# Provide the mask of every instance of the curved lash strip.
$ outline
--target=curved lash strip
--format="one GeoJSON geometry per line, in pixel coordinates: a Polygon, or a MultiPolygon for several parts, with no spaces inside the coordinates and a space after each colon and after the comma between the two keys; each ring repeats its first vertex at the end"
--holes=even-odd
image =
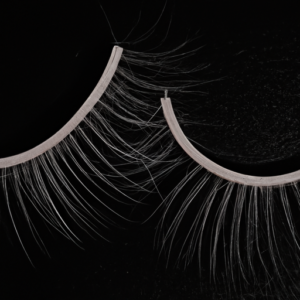
{"type": "Polygon", "coordinates": [[[252,176],[235,172],[221,166],[215,163],[206,157],[197,150],[193,146],[186,137],[181,129],[174,113],[170,97],[161,98],[162,107],[164,112],[164,114],[170,129],[178,143],[182,148],[191,158],[210,172],[223,179],[240,184],[248,186],[267,187],[278,186],[282,186],[288,184],[292,184],[300,180],[300,170],[286,174],[282,175],[274,176],[252,176]]]}
{"type": "Polygon", "coordinates": [[[165,80],[180,73],[184,74],[200,71],[204,66],[183,69],[181,65],[183,59],[195,54],[196,50],[186,53],[179,53],[188,41],[174,50],[162,53],[143,53],[126,50],[115,46],[107,66],[99,82],[90,96],[75,115],[59,132],[37,147],[19,155],[0,159],[2,189],[7,209],[15,231],[26,255],[30,259],[18,228],[15,216],[15,205],[24,217],[34,238],[41,249],[48,252],[32,220],[30,210],[36,211],[42,220],[78,245],[80,241],[64,216],[65,214],[85,231],[97,233],[95,223],[117,225],[105,213],[94,208],[80,193],[80,187],[99,203],[110,214],[129,221],[100,199],[78,175],[80,173],[89,183],[119,202],[123,199],[129,199],[131,203],[140,203],[143,195],[159,192],[157,186],[174,168],[186,162],[186,156],[182,154],[169,131],[159,107],[152,101],[166,89],[189,93],[189,88],[202,84],[195,80],[165,80]],[[96,179],[110,187],[113,192],[107,192],[96,179]],[[65,169],[73,176],[72,182],[65,173],[65,169]],[[146,69],[149,75],[142,75],[146,69]],[[102,146],[100,151],[97,142],[102,146]],[[87,148],[91,156],[86,153],[87,148]],[[93,139],[98,139],[96,144],[93,139]]]}
{"type": "Polygon", "coordinates": [[[160,221],[157,238],[162,249],[167,249],[168,261],[172,250],[176,245],[177,238],[181,238],[177,263],[183,258],[186,267],[192,262],[196,253],[198,257],[200,274],[205,250],[209,252],[209,265],[211,280],[216,284],[220,278],[220,265],[229,288],[228,293],[245,292],[241,286],[256,293],[266,297],[275,295],[281,299],[299,298],[295,292],[298,288],[297,271],[299,267],[299,234],[297,230],[297,218],[300,206],[300,171],[277,176],[264,177],[252,176],[231,171],[213,162],[195,149],[181,129],[172,106],[171,99],[165,96],[161,101],[165,118],[174,137],[180,146],[190,158],[190,168],[175,189],[164,199],[163,215],[160,221]],[[181,195],[181,191],[189,185],[189,192],[181,195]],[[186,229],[183,224],[187,224],[187,218],[191,218],[186,229]],[[184,200],[178,201],[182,195],[184,200]],[[223,256],[220,260],[221,251],[223,256]]]}

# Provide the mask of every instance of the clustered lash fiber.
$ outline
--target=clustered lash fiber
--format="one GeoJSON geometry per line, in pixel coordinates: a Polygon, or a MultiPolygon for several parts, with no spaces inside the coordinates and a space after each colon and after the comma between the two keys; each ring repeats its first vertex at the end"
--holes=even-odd
{"type": "MultiPolygon", "coordinates": [[[[174,168],[185,162],[187,158],[179,149],[167,126],[158,106],[159,100],[157,96],[163,94],[165,90],[183,92],[200,83],[195,80],[181,81],[166,80],[165,76],[177,76],[178,72],[189,72],[181,67],[182,53],[178,54],[185,44],[176,49],[163,53],[146,53],[124,50],[118,67],[107,89],[92,110],[68,136],[51,149],[27,162],[1,169],[2,198],[6,205],[1,207],[1,215],[8,213],[19,240],[26,254],[30,258],[22,239],[21,230],[16,221],[17,210],[23,216],[35,240],[42,250],[48,252],[31,217],[31,212],[35,211],[45,223],[56,229],[64,236],[80,246],[80,240],[64,216],[66,215],[87,233],[93,232],[99,235],[95,223],[99,223],[103,226],[116,225],[115,218],[129,220],[97,195],[89,186],[93,186],[111,197],[110,201],[121,202],[120,198],[127,200],[126,205],[141,203],[144,195],[159,193],[158,186],[174,168]],[[82,190],[99,203],[109,212],[110,218],[99,209],[95,209],[79,190],[82,190]],[[72,181],[65,173],[65,169],[72,177],[72,181]],[[102,187],[102,183],[109,187],[108,191],[102,187]],[[142,75],[146,69],[149,76],[142,75]]],[[[195,54],[195,50],[185,54],[186,57],[195,54]]],[[[201,67],[190,71],[197,72],[201,67]]]]}

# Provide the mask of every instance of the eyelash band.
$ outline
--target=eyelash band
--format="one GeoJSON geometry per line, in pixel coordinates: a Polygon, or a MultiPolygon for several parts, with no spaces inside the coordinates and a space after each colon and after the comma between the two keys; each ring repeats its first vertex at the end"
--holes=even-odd
{"type": "Polygon", "coordinates": [[[250,186],[264,187],[281,186],[288,184],[292,184],[300,180],[300,171],[297,171],[283,175],[275,176],[264,177],[260,176],[251,176],[235,172],[234,172],[219,165],[207,158],[196,149],[194,147],[189,141],[184,134],[180,127],[175,115],[170,98],[165,97],[161,99],[162,106],[166,120],[170,129],[176,140],[181,147],[191,158],[210,172],[223,179],[240,184],[250,186]]]}
{"type": "Polygon", "coordinates": [[[83,119],[95,105],[98,100],[102,95],[111,80],[111,79],[115,72],[122,53],[122,48],[115,46],[112,53],[107,66],[100,80],[94,90],[84,104],[69,122],[54,135],[45,142],[30,150],[20,154],[0,159],[0,168],[3,169],[14,166],[19,164],[24,163],[37,157],[44,153],[48,150],[52,148],[60,142],[72,131],[76,128],[76,127],[83,119]]]}
{"type": "Polygon", "coordinates": [[[181,129],[173,109],[171,99],[165,95],[161,102],[165,118],[174,137],[180,146],[196,164],[194,168],[188,171],[186,175],[172,192],[165,199],[165,205],[158,229],[157,241],[162,249],[168,249],[168,261],[170,254],[176,243],[176,238],[184,237],[179,246],[179,256],[177,262],[182,258],[186,266],[192,262],[194,255],[198,252],[198,258],[200,274],[205,253],[210,256],[209,265],[211,278],[216,284],[218,276],[217,270],[222,266],[228,286],[232,286],[236,292],[240,284],[258,287],[264,285],[264,295],[269,295],[275,292],[291,296],[287,283],[297,288],[297,278],[293,271],[299,269],[299,234],[297,228],[297,218],[299,214],[300,194],[299,183],[300,171],[277,176],[267,177],[251,176],[231,171],[213,162],[198,151],[190,142],[181,129]],[[190,183],[189,193],[184,195],[184,200],[179,202],[182,190],[190,183]],[[219,259],[222,251],[224,259],[219,259]],[[293,266],[292,271],[290,265],[291,261],[293,266]]]}

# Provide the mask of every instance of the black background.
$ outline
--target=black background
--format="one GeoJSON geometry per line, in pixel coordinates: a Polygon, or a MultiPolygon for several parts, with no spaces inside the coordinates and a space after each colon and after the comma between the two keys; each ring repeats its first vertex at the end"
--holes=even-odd
{"type": "MultiPolygon", "coordinates": [[[[1,299],[213,299],[218,297],[206,285],[206,281],[198,278],[198,268],[197,261],[186,269],[182,267],[178,268],[172,263],[167,267],[164,255],[159,258],[159,252],[152,249],[157,218],[143,226],[135,226],[123,231],[111,230],[109,237],[112,243],[100,240],[95,241],[88,237],[82,235],[84,251],[80,249],[55,233],[46,235],[47,243],[50,259],[33,246],[31,251],[35,268],[31,266],[12,232],[9,238],[1,231],[0,269],[1,299]]],[[[97,1],[85,1],[65,2],[57,1],[27,2],[14,2],[12,6],[3,11],[8,21],[4,30],[8,37],[4,47],[6,52],[2,57],[2,65],[12,72],[7,75],[4,85],[5,95],[1,100],[7,103],[9,94],[12,98],[7,105],[13,107],[13,97],[22,97],[24,101],[24,114],[27,110],[26,98],[47,94],[49,98],[54,95],[61,95],[68,85],[63,75],[59,81],[55,81],[57,72],[70,71],[81,51],[87,49],[94,39],[101,39],[103,31],[97,20],[105,18],[97,1]],[[29,12],[43,12],[35,22],[29,22],[29,12]],[[38,34],[39,22],[48,24],[49,31],[44,30],[38,34]],[[21,76],[23,78],[22,89],[15,84],[21,76]],[[19,29],[12,31],[11,26],[19,29]]],[[[296,8],[286,4],[242,2],[206,1],[175,1],[168,1],[164,15],[151,39],[141,45],[127,44],[128,48],[142,50],[159,43],[165,36],[172,16],[171,26],[166,43],[168,48],[179,43],[197,32],[203,37],[197,42],[205,46],[202,57],[198,57],[197,63],[204,62],[213,63],[213,67],[204,75],[213,80],[227,74],[217,72],[219,60],[224,61],[220,57],[220,53],[231,55],[251,46],[262,31],[275,35],[283,28],[288,32],[297,30],[298,22],[296,8]],[[236,47],[231,53],[228,43],[236,47]],[[235,46],[244,42],[244,46],[235,46]]],[[[129,40],[133,39],[142,34],[156,22],[165,4],[163,1],[100,1],[118,41],[122,41],[136,23],[141,12],[140,22],[129,40]]],[[[278,117],[285,118],[278,108],[278,117]]]]}

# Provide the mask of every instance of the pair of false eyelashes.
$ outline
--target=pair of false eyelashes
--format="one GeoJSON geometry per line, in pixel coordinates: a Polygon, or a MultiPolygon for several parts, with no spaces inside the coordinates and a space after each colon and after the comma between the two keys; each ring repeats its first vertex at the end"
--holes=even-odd
{"type": "MultiPolygon", "coordinates": [[[[177,73],[188,74],[201,70],[202,66],[186,69],[179,65],[182,58],[181,48],[162,53],[143,53],[131,51],[115,46],[105,69],[98,83],[86,101],[70,121],[53,136],[33,149],[17,155],[0,159],[1,179],[3,194],[1,201],[5,202],[7,210],[19,240],[29,258],[14,216],[15,200],[39,246],[44,247],[39,232],[31,218],[30,210],[35,210],[44,221],[77,244],[79,239],[63,217],[66,212],[82,229],[96,231],[93,222],[101,222],[104,226],[115,223],[104,212],[125,218],[96,194],[91,186],[108,193],[99,183],[99,179],[113,191],[109,196],[117,201],[122,197],[139,204],[141,198],[135,194],[157,193],[162,200],[159,207],[163,212],[159,226],[161,230],[159,236],[161,246],[171,248],[188,211],[196,202],[197,212],[180,247],[180,254],[188,265],[197,252],[201,261],[203,247],[210,247],[210,268],[215,276],[218,263],[218,248],[221,242],[227,250],[224,255],[228,281],[234,281],[234,269],[238,268],[240,277],[247,281],[249,277],[256,278],[256,271],[254,253],[258,255],[257,260],[264,271],[268,282],[272,277],[267,262],[270,257],[275,272],[280,280],[287,267],[281,258],[283,250],[278,243],[276,232],[281,225],[275,223],[277,219],[288,229],[285,238],[297,259],[299,248],[297,231],[293,216],[294,212],[289,201],[289,193],[300,199],[298,184],[300,171],[277,176],[252,176],[232,171],[217,164],[196,150],[181,129],[180,124],[187,124],[185,116],[180,114],[181,95],[193,93],[188,90],[200,85],[198,80],[165,80],[177,73]],[[165,196],[160,193],[159,184],[177,168],[185,168],[186,172],[177,185],[165,196]],[[103,207],[103,211],[94,208],[80,192],[81,188],[103,207]],[[183,200],[178,195],[193,179],[195,182],[183,200]],[[171,100],[166,93],[172,94],[172,101],[179,107],[176,117],[171,100]],[[242,229],[245,234],[244,249],[241,251],[242,229]],[[274,214],[278,207],[284,212],[280,217],[274,214]],[[153,76],[142,76],[143,70],[150,72],[153,76]],[[99,140],[103,148],[96,147],[95,138],[99,140]],[[224,227],[229,229],[229,236],[224,236],[224,227]],[[210,238],[207,242],[204,237],[208,229],[210,238]],[[102,151],[105,147],[110,150],[108,156],[102,151]],[[169,214],[173,219],[165,227],[169,214]],[[246,226],[242,228],[241,221],[244,217],[246,226]],[[177,211],[171,215],[175,204],[177,211]],[[87,147],[93,158],[86,152],[87,147]],[[227,218],[232,218],[229,226],[227,218]],[[269,258],[264,258],[267,250],[269,258]],[[198,196],[205,189],[204,195],[198,196]],[[242,259],[242,251],[246,253],[242,259]]],[[[193,55],[195,50],[183,56],[193,55]]]]}

